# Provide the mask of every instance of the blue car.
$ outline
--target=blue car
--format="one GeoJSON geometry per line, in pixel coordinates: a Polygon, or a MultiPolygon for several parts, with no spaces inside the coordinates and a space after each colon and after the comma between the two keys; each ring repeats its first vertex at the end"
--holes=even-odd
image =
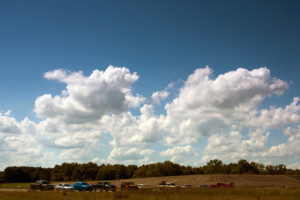
{"type": "Polygon", "coordinates": [[[77,182],[73,185],[70,186],[74,187],[75,190],[81,191],[85,192],[83,191],[92,191],[93,187],[87,183],[85,182],[77,182]]]}

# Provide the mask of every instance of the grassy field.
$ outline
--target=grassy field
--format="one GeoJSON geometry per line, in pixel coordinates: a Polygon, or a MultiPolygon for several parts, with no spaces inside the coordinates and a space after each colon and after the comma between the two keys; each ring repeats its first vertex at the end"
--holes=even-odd
{"type": "Polygon", "coordinates": [[[154,191],[119,191],[114,193],[112,192],[107,193],[103,192],[81,192],[65,193],[59,192],[34,192],[30,191],[26,192],[6,192],[0,191],[0,200],[31,200],[35,199],[54,200],[92,200],[101,199],[105,200],[114,199],[146,200],[183,200],[181,199],[190,200],[222,200],[241,200],[255,200],[259,199],[274,200],[290,200],[299,199],[300,194],[300,190],[296,188],[251,188],[247,189],[237,188],[221,188],[217,189],[182,189],[176,190],[154,191]]]}
{"type": "Polygon", "coordinates": [[[18,187],[23,188],[28,188],[30,185],[30,183],[3,183],[1,186],[1,188],[14,188],[18,187]]]}

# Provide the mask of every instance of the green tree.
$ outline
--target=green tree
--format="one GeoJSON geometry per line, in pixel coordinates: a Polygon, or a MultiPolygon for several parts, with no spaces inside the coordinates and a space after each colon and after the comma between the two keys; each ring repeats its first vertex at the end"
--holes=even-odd
{"type": "Polygon", "coordinates": [[[81,176],[81,173],[79,169],[79,166],[77,166],[74,170],[72,174],[72,180],[76,181],[74,180],[80,180],[81,176]]]}
{"type": "Polygon", "coordinates": [[[126,179],[127,177],[127,171],[125,166],[123,165],[119,165],[116,172],[115,178],[116,180],[121,179],[126,179]]]}

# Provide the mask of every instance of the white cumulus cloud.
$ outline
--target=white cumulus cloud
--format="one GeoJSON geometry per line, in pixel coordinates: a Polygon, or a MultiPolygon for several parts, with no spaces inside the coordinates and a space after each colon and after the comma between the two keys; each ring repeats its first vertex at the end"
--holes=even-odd
{"type": "Polygon", "coordinates": [[[67,84],[66,90],[62,92],[61,96],[53,96],[50,94],[46,94],[37,98],[35,104],[35,111],[38,116],[53,118],[59,118],[63,120],[67,123],[84,123],[99,119],[106,114],[119,114],[128,110],[129,107],[137,107],[146,100],[141,95],[133,96],[130,86],[138,80],[139,76],[135,73],[130,73],[129,69],[110,66],[104,71],[94,70],[90,76],[85,77],[81,71],[72,73],[68,71],[59,69],[45,73],[45,78],[59,81],[67,84]]]}

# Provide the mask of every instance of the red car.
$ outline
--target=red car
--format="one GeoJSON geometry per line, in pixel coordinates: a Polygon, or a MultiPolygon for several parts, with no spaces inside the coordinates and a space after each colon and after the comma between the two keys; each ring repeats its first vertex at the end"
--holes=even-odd
{"type": "Polygon", "coordinates": [[[209,185],[212,187],[234,187],[234,183],[233,182],[229,184],[223,183],[218,183],[215,185],[209,185]]]}

